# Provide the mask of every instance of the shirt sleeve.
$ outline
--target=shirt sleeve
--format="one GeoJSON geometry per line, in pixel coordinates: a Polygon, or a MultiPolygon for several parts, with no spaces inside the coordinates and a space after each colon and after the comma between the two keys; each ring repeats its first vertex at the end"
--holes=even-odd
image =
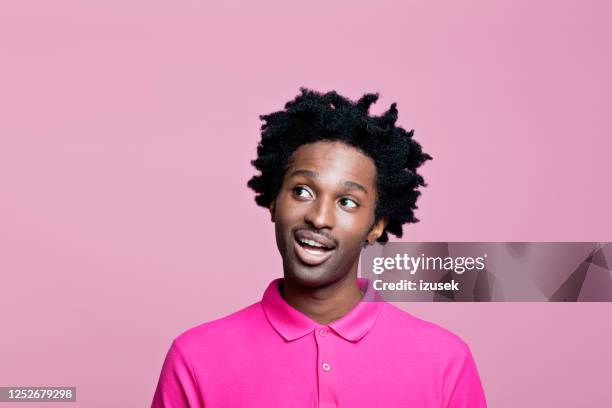
{"type": "Polygon", "coordinates": [[[486,408],[487,404],[484,392],[474,359],[468,346],[465,345],[463,352],[459,359],[456,367],[453,371],[452,379],[448,390],[447,408],[486,408]]]}
{"type": "Polygon", "coordinates": [[[197,379],[193,371],[189,358],[180,347],[178,341],[175,339],[166,355],[152,403],[151,408],[204,408],[204,406],[197,379]]]}

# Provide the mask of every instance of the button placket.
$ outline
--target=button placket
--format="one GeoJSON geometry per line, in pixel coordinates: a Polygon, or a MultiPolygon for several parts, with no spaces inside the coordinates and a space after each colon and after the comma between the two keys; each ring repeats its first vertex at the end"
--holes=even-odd
{"type": "Polygon", "coordinates": [[[334,348],[336,345],[336,338],[333,333],[326,327],[318,327],[315,331],[315,339],[318,347],[317,365],[319,397],[319,403],[323,406],[335,406],[336,397],[335,374],[333,369],[334,365],[334,348]]]}

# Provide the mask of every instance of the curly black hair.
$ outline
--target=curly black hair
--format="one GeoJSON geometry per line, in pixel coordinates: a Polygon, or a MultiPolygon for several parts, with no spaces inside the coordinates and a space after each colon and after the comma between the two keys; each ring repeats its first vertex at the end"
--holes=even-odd
{"type": "Polygon", "coordinates": [[[369,116],[370,106],[378,100],[378,93],[365,93],[356,103],[332,90],[323,94],[301,86],[301,94],[285,104],[285,110],[259,116],[264,122],[261,126],[261,140],[257,148],[257,158],[250,163],[262,174],[253,176],[247,184],[256,194],[255,200],[258,205],[268,208],[275,199],[279,191],[292,154],[301,145],[322,141],[340,141],[356,148],[374,160],[377,171],[376,184],[378,193],[375,214],[376,221],[387,215],[389,223],[377,241],[383,243],[388,241],[388,232],[402,238],[402,224],[419,222],[412,212],[417,209],[416,202],[419,195],[418,187],[427,185],[416,170],[427,160],[432,160],[431,156],[422,152],[421,146],[413,138],[414,129],[409,132],[395,124],[398,114],[396,103],[391,104],[390,109],[380,116],[369,116]]]}

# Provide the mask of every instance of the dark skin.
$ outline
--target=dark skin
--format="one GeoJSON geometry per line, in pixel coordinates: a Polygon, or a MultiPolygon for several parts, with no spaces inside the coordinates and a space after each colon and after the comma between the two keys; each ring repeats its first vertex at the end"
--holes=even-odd
{"type": "Polygon", "coordinates": [[[357,149],[341,142],[321,141],[300,146],[293,154],[285,172],[281,188],[270,210],[275,227],[277,246],[283,259],[284,278],[281,293],[284,299],[293,307],[320,324],[328,324],[344,316],[360,301],[363,295],[358,286],[358,263],[361,250],[368,243],[374,243],[382,233],[387,223],[386,217],[375,222],[376,194],[376,168],[373,160],[357,149]],[[310,255],[298,246],[300,234],[303,230],[322,238],[334,248],[317,252],[318,248],[309,248],[317,254],[325,251],[325,255],[310,255]]]}

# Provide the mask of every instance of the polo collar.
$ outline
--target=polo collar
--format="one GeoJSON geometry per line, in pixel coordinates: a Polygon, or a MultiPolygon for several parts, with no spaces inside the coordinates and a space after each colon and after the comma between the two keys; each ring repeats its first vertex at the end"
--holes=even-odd
{"type": "MultiPolygon", "coordinates": [[[[282,298],[279,288],[279,283],[284,279],[280,278],[272,281],[264,293],[262,300],[263,309],[270,324],[285,340],[292,341],[302,337],[323,326],[291,306],[282,298]]],[[[333,331],[346,340],[352,342],[358,342],[371,330],[380,312],[382,299],[371,286],[369,280],[362,278],[357,278],[360,289],[364,294],[363,299],[344,316],[328,325],[333,331]]]]}

